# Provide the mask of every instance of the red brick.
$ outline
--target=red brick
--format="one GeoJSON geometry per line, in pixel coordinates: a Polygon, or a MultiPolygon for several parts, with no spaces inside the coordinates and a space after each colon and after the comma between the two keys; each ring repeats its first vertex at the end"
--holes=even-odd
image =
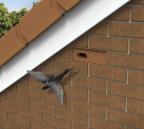
{"type": "Polygon", "coordinates": [[[58,128],[67,129],[72,129],[72,123],[69,121],[64,120],[60,118],[57,118],[56,121],[56,125],[54,125],[58,128]]]}
{"type": "Polygon", "coordinates": [[[70,44],[70,46],[78,48],[88,48],[88,36],[86,34],[82,36],[73,42],[71,46],[70,44]]]}
{"type": "Polygon", "coordinates": [[[88,101],[88,90],[81,87],[77,87],[79,86],[76,87],[72,87],[71,93],[71,97],[74,98],[83,100],[88,101]]]}
{"type": "Polygon", "coordinates": [[[104,21],[100,23],[89,31],[88,30],[88,34],[96,34],[107,35],[108,31],[108,22],[106,21],[104,21]]]}
{"type": "Polygon", "coordinates": [[[30,102],[23,100],[20,99],[18,102],[18,111],[21,112],[30,111],[30,102]]]}
{"type": "Polygon", "coordinates": [[[129,3],[134,4],[144,4],[144,0],[131,0],[131,2],[129,3]]]}
{"type": "Polygon", "coordinates": [[[50,115],[46,113],[44,113],[43,116],[43,122],[47,125],[51,127],[55,127],[56,125],[56,116],[54,115],[50,115]]]}
{"type": "Polygon", "coordinates": [[[82,101],[83,100],[72,99],[72,110],[75,112],[81,113],[85,113],[85,115],[88,111],[88,102],[82,101]]]}
{"type": "Polygon", "coordinates": [[[6,107],[5,107],[7,111],[7,112],[12,113],[18,113],[18,102],[16,103],[15,101],[14,103],[10,101],[6,104],[6,107]]]}
{"type": "Polygon", "coordinates": [[[133,86],[121,83],[115,82],[111,82],[113,81],[109,82],[108,88],[109,92],[110,93],[118,95],[126,96],[139,99],[144,100],[144,93],[143,95],[144,91],[144,87],[140,86],[133,86]]]}
{"type": "Polygon", "coordinates": [[[89,129],[87,126],[80,124],[72,122],[74,123],[72,123],[73,129],[89,129]]]}
{"type": "Polygon", "coordinates": [[[8,120],[6,123],[6,128],[9,129],[9,128],[12,129],[19,129],[19,125],[18,125],[12,121],[8,120]]]}
{"type": "Polygon", "coordinates": [[[129,77],[128,82],[129,80],[129,84],[135,84],[142,85],[143,87],[144,83],[144,78],[143,80],[144,75],[144,71],[133,70],[129,70],[129,76],[128,74],[129,77]]]}
{"type": "Polygon", "coordinates": [[[107,79],[105,78],[124,82],[126,81],[126,69],[124,68],[109,66],[110,67],[106,66],[98,65],[94,64],[90,64],[90,75],[96,77],[104,78],[107,79]]]}
{"type": "Polygon", "coordinates": [[[31,129],[44,129],[44,126],[42,122],[32,121],[31,122],[31,129]]]}
{"type": "Polygon", "coordinates": [[[81,86],[81,87],[89,89],[93,89],[99,91],[106,91],[106,80],[102,79],[100,79],[92,77],[83,76],[79,75],[75,75],[74,77],[73,75],[72,82],[73,87],[81,86]],[[84,83],[81,83],[82,82],[84,83]]]}
{"type": "Polygon", "coordinates": [[[95,104],[91,104],[93,103],[89,104],[89,108],[88,111],[89,115],[94,116],[98,118],[100,118],[105,119],[106,115],[106,107],[104,106],[99,105],[95,104]]]}
{"type": "Polygon", "coordinates": [[[17,82],[17,96],[18,94],[17,99],[22,102],[28,103],[30,99],[30,92],[28,80],[28,77],[27,77],[25,78],[24,78],[17,82]]]}
{"type": "Polygon", "coordinates": [[[129,112],[135,113],[139,115],[143,115],[144,117],[144,101],[141,101],[137,100],[128,98],[127,104],[128,106],[127,105],[128,109],[128,113],[129,112]]]}
{"type": "Polygon", "coordinates": [[[120,51],[127,52],[128,50],[128,40],[126,38],[110,37],[103,36],[93,35],[89,35],[89,44],[91,45],[89,45],[91,49],[105,50],[120,51]]]}
{"type": "Polygon", "coordinates": [[[111,121],[106,120],[98,119],[94,117],[90,117],[90,121],[89,119],[90,123],[90,127],[100,129],[124,129],[124,126],[118,124],[111,121]]]}
{"type": "Polygon", "coordinates": [[[108,120],[111,120],[119,123],[125,125],[125,124],[129,126],[131,126],[137,128],[143,128],[144,126],[144,121],[143,123],[144,119],[144,118],[136,115],[125,112],[115,111],[117,110],[108,109],[108,120]]]}
{"type": "Polygon", "coordinates": [[[1,111],[0,112],[0,121],[6,121],[8,119],[7,116],[7,112],[1,111]]]}
{"type": "Polygon", "coordinates": [[[107,95],[106,93],[102,92],[90,91],[90,103],[94,103],[107,106],[121,110],[125,110],[126,101],[124,97],[113,95],[107,95]]]}
{"type": "Polygon", "coordinates": [[[44,125],[44,129],[55,129],[55,127],[52,127],[46,124],[44,125]]]}
{"type": "Polygon", "coordinates": [[[38,100],[39,102],[42,98],[42,86],[44,85],[31,77],[29,80],[30,91],[30,95],[31,99],[38,100]]]}
{"type": "Polygon", "coordinates": [[[144,39],[131,39],[130,42],[130,52],[133,53],[144,54],[144,39]]]}
{"type": "Polygon", "coordinates": [[[8,121],[8,126],[11,127],[15,125],[19,127],[31,128],[30,127],[30,119],[26,119],[24,118],[19,114],[12,113],[8,113],[8,117],[9,123],[8,121]]]}
{"type": "Polygon", "coordinates": [[[31,103],[31,109],[32,111],[36,111],[50,114],[53,114],[55,110],[55,107],[46,103],[39,101],[32,100],[31,103]]]}
{"type": "Polygon", "coordinates": [[[9,94],[7,94],[7,101],[4,103],[3,104],[7,107],[4,107],[4,111],[6,111],[10,113],[18,113],[18,106],[19,102],[17,98],[18,98],[17,90],[16,85],[11,87],[7,90],[9,90],[9,94]]]}
{"type": "Polygon", "coordinates": [[[3,129],[8,129],[7,125],[7,121],[2,120],[4,121],[0,120],[0,128],[3,129]]]}
{"type": "Polygon", "coordinates": [[[72,112],[71,117],[72,115],[72,122],[81,124],[86,125],[88,124],[88,116],[89,115],[80,113],[72,112]]]}
{"type": "Polygon", "coordinates": [[[93,63],[97,64],[106,65],[107,62],[107,58],[106,51],[93,50],[87,49],[73,49],[73,60],[80,62],[93,63]],[[85,57],[82,56],[87,56],[85,57]]]}
{"type": "Polygon", "coordinates": [[[60,51],[60,52],[55,55],[55,59],[57,60],[57,58],[66,59],[71,59],[72,57],[71,48],[69,46],[65,48],[60,51]]]}
{"type": "Polygon", "coordinates": [[[127,126],[126,129],[134,129],[136,128],[132,127],[127,126]]]}
{"type": "Polygon", "coordinates": [[[45,103],[52,105],[56,105],[57,102],[58,104],[58,100],[56,96],[56,95],[51,92],[43,92],[42,95],[42,101],[45,103]]]}
{"type": "Polygon", "coordinates": [[[29,113],[30,117],[30,118],[33,122],[34,121],[42,122],[42,113],[37,111],[30,111],[30,115],[29,113]]]}
{"type": "Polygon", "coordinates": [[[130,12],[130,7],[129,6],[125,6],[123,7],[117,11],[108,18],[111,20],[124,20],[128,21],[129,20],[130,12]]]}
{"type": "Polygon", "coordinates": [[[123,22],[111,22],[110,25],[110,35],[121,36],[131,37],[144,38],[144,23],[135,23],[131,22],[133,23],[123,22]]]}
{"type": "Polygon", "coordinates": [[[71,118],[71,111],[67,109],[64,110],[60,108],[61,109],[57,108],[56,109],[56,116],[65,120],[69,120],[70,122],[71,118]]]}
{"type": "Polygon", "coordinates": [[[132,21],[144,21],[144,6],[132,6],[131,9],[131,15],[132,21]]]}
{"type": "Polygon", "coordinates": [[[41,71],[42,71],[49,74],[53,74],[55,70],[55,62],[53,58],[49,59],[48,63],[47,61],[42,64],[41,65],[40,67],[41,71]]]}
{"type": "Polygon", "coordinates": [[[7,101],[6,94],[4,92],[0,94],[0,107],[1,111],[6,111],[5,107],[6,108],[7,101]]]}
{"type": "Polygon", "coordinates": [[[31,119],[31,115],[30,111],[27,111],[23,112],[19,112],[18,116],[19,114],[19,119],[23,120],[21,121],[27,120],[25,121],[30,121],[31,119]]]}
{"type": "Polygon", "coordinates": [[[135,68],[140,69],[144,69],[144,55],[130,54],[123,53],[109,52],[108,55],[108,62],[111,66],[112,65],[123,67],[135,68]]]}

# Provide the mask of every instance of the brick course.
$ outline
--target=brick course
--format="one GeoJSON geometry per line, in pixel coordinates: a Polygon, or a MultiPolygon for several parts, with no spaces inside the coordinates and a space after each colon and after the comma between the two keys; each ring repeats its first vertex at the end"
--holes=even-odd
{"type": "Polygon", "coordinates": [[[36,70],[43,71],[49,73],[57,73],[67,67],[75,67],[74,71],[79,73],[73,73],[63,81],[65,94],[65,102],[63,106],[59,104],[56,96],[51,93],[41,91],[42,85],[29,76],[26,76],[20,80],[1,94],[0,95],[0,129],[143,129],[144,127],[144,50],[144,17],[143,12],[144,4],[144,0],[133,0],[101,23],[87,32],[85,34],[44,63],[39,66],[36,70]],[[73,59],[73,49],[80,48],[85,50],[102,51],[106,52],[107,60],[106,65],[101,65],[94,62],[85,62],[73,59]]]}

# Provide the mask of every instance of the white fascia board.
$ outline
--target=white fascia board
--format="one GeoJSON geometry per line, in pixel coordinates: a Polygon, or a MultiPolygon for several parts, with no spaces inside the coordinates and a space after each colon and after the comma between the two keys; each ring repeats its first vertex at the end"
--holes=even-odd
{"type": "Polygon", "coordinates": [[[56,53],[62,49],[73,41],[93,27],[125,4],[131,0],[81,0],[81,1],[78,6],[77,6],[73,9],[71,11],[67,12],[65,16],[57,22],[50,28],[40,36],[36,39],[28,46],[18,54],[11,60],[8,63],[1,67],[0,72],[0,92],[1,92],[10,86],[21,78],[25,75],[27,74],[27,70],[32,70],[51,57],[56,53]]]}

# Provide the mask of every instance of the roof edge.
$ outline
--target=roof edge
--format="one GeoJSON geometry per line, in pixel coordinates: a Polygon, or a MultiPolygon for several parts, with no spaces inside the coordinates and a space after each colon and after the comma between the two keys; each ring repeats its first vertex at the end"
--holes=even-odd
{"type": "Polygon", "coordinates": [[[35,40],[34,40],[32,44],[31,44],[20,53],[18,54],[11,60],[0,69],[0,92],[4,91],[7,88],[13,84],[21,78],[27,74],[27,70],[32,70],[51,57],[66,46],[83,34],[101,21],[108,16],[114,12],[125,4],[131,0],[121,0],[117,1],[109,0],[108,4],[106,0],[94,0],[90,2],[89,0],[84,0],[75,8],[71,11],[66,14],[65,17],[58,21],[57,23],[35,40]],[[101,14],[98,12],[102,12],[101,14]],[[102,9],[105,8],[104,10],[102,9]]]}

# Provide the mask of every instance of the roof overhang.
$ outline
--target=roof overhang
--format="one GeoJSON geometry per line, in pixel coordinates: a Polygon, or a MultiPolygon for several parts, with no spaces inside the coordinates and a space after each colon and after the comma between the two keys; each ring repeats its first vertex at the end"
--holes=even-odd
{"type": "MultiPolygon", "coordinates": [[[[46,31],[40,36],[36,39],[28,46],[19,53],[7,63],[0,68],[0,92],[1,92],[10,86],[21,78],[25,75],[27,74],[27,70],[32,70],[51,57],[66,46],[83,34],[100,22],[125,4],[131,0],[82,0],[81,3],[69,12],[66,13],[65,16],[56,23],[50,28],[46,31]]],[[[58,0],[61,1],[63,0],[58,0]]]]}

